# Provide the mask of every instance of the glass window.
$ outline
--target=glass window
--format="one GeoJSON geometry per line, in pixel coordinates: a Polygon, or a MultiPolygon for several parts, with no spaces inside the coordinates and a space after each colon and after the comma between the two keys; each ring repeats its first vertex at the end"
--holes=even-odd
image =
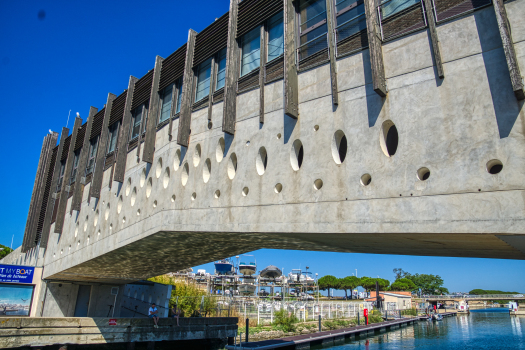
{"type": "Polygon", "coordinates": [[[299,26],[300,38],[299,59],[303,59],[328,47],[327,42],[326,4],[326,0],[301,0],[299,7],[299,26]]]}
{"type": "Polygon", "coordinates": [[[361,0],[339,0],[336,4],[336,24],[337,40],[338,42],[359,32],[366,29],[366,20],[364,6],[364,2],[361,0]]]}
{"type": "Polygon", "coordinates": [[[248,73],[252,71],[260,66],[260,27],[257,27],[242,37],[241,46],[242,53],[241,70],[241,77],[248,73]]]}
{"type": "Polygon", "coordinates": [[[209,95],[210,84],[211,64],[212,59],[210,58],[204,62],[199,65],[197,71],[197,86],[196,91],[195,102],[201,100],[209,95]]]}
{"type": "Polygon", "coordinates": [[[144,106],[144,113],[147,117],[147,107],[148,109],[147,103],[141,105],[133,110],[131,128],[131,140],[139,136],[141,126],[142,116],[142,112],[144,106]]]}
{"type": "Polygon", "coordinates": [[[74,155],[73,168],[71,174],[70,180],[70,184],[74,182],[75,183],[78,166],[80,155],[80,151],[82,150],[78,149],[80,150],[75,151],[74,155]]]}
{"type": "Polygon", "coordinates": [[[86,170],[86,175],[90,174],[93,170],[95,165],[97,152],[98,145],[98,141],[99,137],[98,136],[93,139],[90,140],[90,148],[88,156],[88,160],[86,170]]]}
{"type": "Polygon", "coordinates": [[[226,60],[226,47],[219,52],[218,57],[218,64],[217,81],[216,85],[215,90],[218,90],[224,87],[225,83],[226,60]]]}
{"type": "Polygon", "coordinates": [[[283,14],[282,12],[270,18],[268,25],[268,62],[280,56],[284,53],[284,49],[283,14]]]}
{"type": "Polygon", "coordinates": [[[160,110],[161,110],[159,121],[159,123],[169,119],[171,111],[172,98],[172,94],[174,86],[174,84],[172,84],[162,90],[161,97],[161,106],[160,110]]]}
{"type": "Polygon", "coordinates": [[[61,190],[61,188],[63,180],[65,169],[67,159],[62,161],[61,160],[61,165],[60,169],[58,182],[57,187],[57,192],[61,190]]]}
{"type": "Polygon", "coordinates": [[[399,12],[411,6],[420,2],[420,0],[388,0],[382,2],[380,7],[381,9],[381,15],[382,19],[383,19],[394,14],[399,12]]]}
{"type": "Polygon", "coordinates": [[[178,95],[177,100],[176,113],[180,113],[182,96],[183,87],[182,78],[177,82],[178,88],[178,95]]]}
{"type": "Polygon", "coordinates": [[[118,137],[118,133],[120,122],[118,122],[109,127],[108,144],[107,154],[112,152],[115,151],[118,137]]]}

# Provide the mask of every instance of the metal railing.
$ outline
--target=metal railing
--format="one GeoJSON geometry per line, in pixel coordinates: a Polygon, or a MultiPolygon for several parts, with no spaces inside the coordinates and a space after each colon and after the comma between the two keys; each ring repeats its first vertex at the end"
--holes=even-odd
{"type": "Polygon", "coordinates": [[[488,294],[486,295],[434,295],[422,296],[421,299],[434,300],[447,300],[464,299],[468,300],[485,299],[504,300],[505,299],[525,299],[525,294],[488,294]]]}

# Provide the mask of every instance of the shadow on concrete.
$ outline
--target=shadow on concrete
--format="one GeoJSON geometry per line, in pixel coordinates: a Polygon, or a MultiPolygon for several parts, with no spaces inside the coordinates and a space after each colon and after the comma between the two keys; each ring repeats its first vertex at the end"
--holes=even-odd
{"type": "Polygon", "coordinates": [[[297,123],[297,119],[290,117],[285,114],[283,114],[283,118],[284,126],[283,130],[284,144],[287,144],[289,141],[295,127],[297,123]]]}
{"type": "Polygon", "coordinates": [[[187,147],[183,146],[181,146],[181,153],[179,162],[179,166],[182,166],[183,162],[185,158],[185,156],[187,152],[187,147]]]}
{"type": "Polygon", "coordinates": [[[224,133],[224,138],[225,144],[223,157],[224,156],[225,158],[228,153],[231,147],[234,137],[235,136],[227,133],[224,133]]]}
{"type": "Polygon", "coordinates": [[[370,54],[369,49],[363,51],[363,64],[364,74],[366,99],[368,119],[369,127],[375,126],[377,120],[380,114],[386,99],[378,95],[373,89],[373,83],[371,67],[370,54]]]}
{"type": "Polygon", "coordinates": [[[430,29],[427,29],[427,34],[428,39],[429,47],[431,54],[432,58],[434,75],[435,75],[436,86],[439,87],[442,85],[443,81],[444,80],[440,78],[437,69],[437,65],[435,59],[435,55],[433,47],[431,38],[430,29]]]}
{"type": "Polygon", "coordinates": [[[482,50],[482,56],[488,81],[499,132],[500,138],[504,138],[508,137],[519,115],[520,111],[523,106],[523,101],[519,102],[516,98],[513,91],[505,55],[502,47],[502,43],[494,11],[479,11],[474,14],[475,21],[477,28],[482,50]]]}

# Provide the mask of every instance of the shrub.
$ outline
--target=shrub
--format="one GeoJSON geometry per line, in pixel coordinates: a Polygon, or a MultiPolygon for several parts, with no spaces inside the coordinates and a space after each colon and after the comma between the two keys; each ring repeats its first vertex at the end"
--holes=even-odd
{"type": "Polygon", "coordinates": [[[298,321],[298,320],[294,313],[289,313],[285,310],[280,310],[274,313],[274,321],[273,325],[275,326],[275,329],[280,330],[284,332],[294,332],[296,329],[295,325],[298,321]]]}
{"type": "Polygon", "coordinates": [[[404,310],[401,311],[402,315],[406,315],[417,316],[417,310],[414,306],[413,308],[404,310]]]}

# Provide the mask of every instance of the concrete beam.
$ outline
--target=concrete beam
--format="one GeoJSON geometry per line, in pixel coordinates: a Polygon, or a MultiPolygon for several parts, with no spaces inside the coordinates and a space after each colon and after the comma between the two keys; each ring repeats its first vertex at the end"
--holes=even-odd
{"type": "Polygon", "coordinates": [[[190,130],[191,126],[191,110],[193,93],[193,87],[194,73],[192,69],[196,35],[198,33],[191,29],[190,28],[188,35],[188,40],[186,54],[185,66],[183,78],[183,83],[182,87],[183,91],[181,99],[181,107],[179,119],[179,123],[177,141],[179,145],[187,147],[189,143],[190,130]]]}
{"type": "Polygon", "coordinates": [[[429,33],[432,45],[432,54],[439,78],[442,79],[444,78],[444,71],[441,56],[438,36],[436,28],[436,20],[434,16],[433,0],[423,0],[423,3],[425,11],[429,33]]]}
{"type": "Polygon", "coordinates": [[[229,20],[228,27],[227,50],[227,56],[225,76],[223,115],[222,131],[232,135],[235,133],[236,113],[237,87],[237,82],[239,74],[239,69],[240,49],[236,38],[238,14],[238,0],[230,0],[229,20]]]}
{"type": "Polygon", "coordinates": [[[332,0],[326,0],[327,30],[328,28],[328,44],[329,50],[330,68],[331,84],[332,102],[334,105],[338,105],[338,98],[337,75],[336,48],[335,27],[334,23],[335,17],[333,12],[335,8],[332,0]]]}
{"type": "Polygon", "coordinates": [[[298,80],[296,56],[296,26],[295,22],[296,12],[293,0],[284,0],[284,6],[283,24],[284,30],[284,113],[290,117],[297,119],[299,116],[299,112],[298,108],[299,104],[298,87],[298,80]]]}
{"type": "Polygon", "coordinates": [[[150,95],[149,103],[148,122],[146,128],[146,132],[144,148],[142,158],[143,161],[152,164],[154,155],[156,135],[156,128],[159,115],[159,92],[158,92],[163,58],[157,55],[155,62],[155,64],[150,95]]]}
{"type": "Polygon", "coordinates": [[[511,34],[511,30],[503,0],[494,0],[493,5],[497,20],[500,34],[510,76],[512,87],[515,95],[518,100],[522,100],[525,99],[525,90],[523,78],[521,75],[511,34]]]}
{"type": "Polygon", "coordinates": [[[101,134],[98,143],[97,153],[95,166],[91,183],[89,197],[100,198],[100,193],[102,184],[104,167],[105,160],[106,154],[109,129],[109,120],[113,102],[116,97],[113,93],[108,93],[107,103],[106,104],[101,134]]]}
{"type": "Polygon", "coordinates": [[[131,75],[129,79],[123,118],[121,127],[119,132],[119,136],[117,150],[115,171],[114,173],[113,180],[122,183],[124,182],[125,168],[126,168],[127,152],[132,114],[131,110],[132,100],[135,84],[138,79],[131,75]]]}
{"type": "Polygon", "coordinates": [[[82,124],[82,119],[76,116],[70,143],[69,146],[68,155],[65,168],[61,188],[57,216],[56,216],[54,232],[57,233],[62,233],[63,226],[64,222],[64,218],[68,200],[70,188],[70,176],[73,164],[74,156],[74,150],[78,133],[78,131],[82,124]]]}
{"type": "Polygon", "coordinates": [[[74,193],[72,198],[71,213],[73,210],[80,211],[84,186],[85,178],[85,171],[90,145],[90,138],[94,116],[98,113],[98,109],[94,107],[90,107],[86,128],[83,145],[81,151],[75,183],[74,193]]]}
{"type": "Polygon", "coordinates": [[[383,61],[382,46],[381,33],[379,23],[379,18],[377,8],[377,0],[364,0],[367,28],[372,75],[373,88],[376,93],[382,97],[387,96],[387,88],[384,67],[383,61]]]}

